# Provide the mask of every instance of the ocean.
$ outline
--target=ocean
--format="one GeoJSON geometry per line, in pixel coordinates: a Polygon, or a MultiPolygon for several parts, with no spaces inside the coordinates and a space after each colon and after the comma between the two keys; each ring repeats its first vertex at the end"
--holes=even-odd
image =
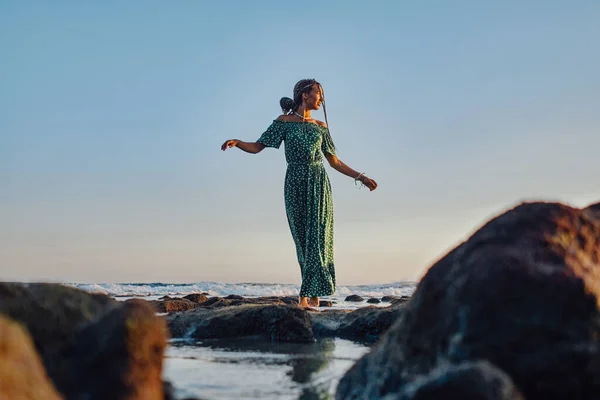
{"type": "MultiPolygon", "coordinates": [[[[106,294],[119,300],[136,297],[151,300],[167,295],[172,297],[183,296],[194,293],[207,293],[211,296],[218,296],[223,297],[233,294],[251,298],[265,296],[297,296],[299,292],[299,285],[294,284],[262,283],[235,283],[199,282],[197,283],[109,283],[103,284],[71,283],[65,284],[89,292],[106,294]]],[[[352,309],[366,305],[363,303],[344,302],[346,297],[353,294],[361,296],[366,300],[371,297],[380,298],[384,296],[411,296],[416,287],[416,282],[407,281],[382,284],[342,286],[337,286],[335,295],[322,297],[320,299],[334,301],[334,308],[343,309],[352,309]]]]}
{"type": "MultiPolygon", "coordinates": [[[[178,398],[192,397],[205,400],[262,399],[274,400],[285,399],[333,399],[337,384],[346,371],[362,356],[370,350],[368,345],[338,338],[325,338],[309,344],[293,343],[273,343],[246,339],[222,340],[171,339],[167,348],[164,366],[164,378],[172,383],[178,398]]],[[[139,283],[93,284],[76,283],[66,284],[89,292],[106,294],[119,300],[136,297],[151,300],[167,295],[173,297],[182,296],[193,293],[208,293],[212,296],[226,296],[232,294],[248,297],[277,296],[297,296],[300,286],[291,284],[237,283],[199,282],[186,284],[176,283],[139,283]]],[[[387,296],[411,296],[416,288],[416,282],[397,282],[387,284],[338,286],[336,295],[321,298],[333,302],[333,309],[353,309],[366,306],[366,299],[387,296]],[[346,297],[353,294],[361,296],[365,301],[358,303],[345,301],[346,297]]],[[[389,306],[388,302],[379,306],[389,306]]]]}

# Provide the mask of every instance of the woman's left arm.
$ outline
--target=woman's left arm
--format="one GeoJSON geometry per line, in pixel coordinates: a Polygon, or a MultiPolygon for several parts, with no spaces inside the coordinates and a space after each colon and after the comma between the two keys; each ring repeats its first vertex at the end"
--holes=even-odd
{"type": "Polygon", "coordinates": [[[337,171],[345,175],[358,180],[372,191],[377,188],[377,184],[374,180],[359,172],[353,169],[338,159],[336,155],[326,153],[325,156],[331,167],[337,171]]]}

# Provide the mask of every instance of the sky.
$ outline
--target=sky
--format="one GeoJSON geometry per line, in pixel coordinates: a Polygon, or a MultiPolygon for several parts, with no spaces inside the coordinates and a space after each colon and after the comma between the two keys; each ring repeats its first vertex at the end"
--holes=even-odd
{"type": "MultiPolygon", "coordinates": [[[[334,193],[336,276],[339,284],[368,284],[418,280],[436,260],[495,215],[525,200],[561,201],[579,207],[600,200],[600,110],[600,3],[596,1],[384,1],[328,1],[307,3],[272,1],[152,1],[59,2],[4,0],[0,8],[0,280],[99,283],[124,282],[249,282],[300,283],[300,273],[283,203],[283,182],[286,166],[282,147],[251,155],[234,148],[223,153],[219,147],[227,138],[255,141],[280,113],[279,98],[289,96],[298,79],[315,78],[323,84],[331,133],[341,161],[375,179],[380,186],[373,192],[356,187],[353,180],[326,166],[334,193]]],[[[312,115],[323,120],[321,109],[312,115]]]]}

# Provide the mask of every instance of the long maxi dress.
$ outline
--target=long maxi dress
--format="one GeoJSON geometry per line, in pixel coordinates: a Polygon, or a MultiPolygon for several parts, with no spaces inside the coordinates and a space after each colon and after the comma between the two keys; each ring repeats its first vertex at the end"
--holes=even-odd
{"type": "Polygon", "coordinates": [[[285,177],[284,194],[285,206],[289,227],[295,243],[298,262],[300,266],[302,281],[300,296],[305,297],[327,296],[334,293],[336,285],[334,263],[333,240],[334,231],[333,202],[330,181],[324,166],[322,153],[335,155],[335,148],[327,128],[310,122],[295,122],[275,120],[257,141],[267,147],[278,148],[285,141],[285,155],[287,163],[287,169],[285,177]]]}

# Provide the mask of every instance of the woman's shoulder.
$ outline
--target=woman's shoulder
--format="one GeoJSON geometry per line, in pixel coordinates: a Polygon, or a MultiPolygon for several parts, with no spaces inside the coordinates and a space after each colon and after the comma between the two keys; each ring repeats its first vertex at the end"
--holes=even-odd
{"type": "Polygon", "coordinates": [[[274,120],[276,121],[293,122],[293,117],[295,116],[283,114],[279,116],[274,120]]]}
{"type": "MultiPolygon", "coordinates": [[[[292,115],[282,114],[275,119],[275,121],[290,122],[303,122],[297,120],[298,118],[294,115],[292,115]]],[[[327,127],[326,123],[322,121],[314,119],[310,121],[306,121],[306,123],[312,123],[319,126],[323,127],[327,127]]]]}

